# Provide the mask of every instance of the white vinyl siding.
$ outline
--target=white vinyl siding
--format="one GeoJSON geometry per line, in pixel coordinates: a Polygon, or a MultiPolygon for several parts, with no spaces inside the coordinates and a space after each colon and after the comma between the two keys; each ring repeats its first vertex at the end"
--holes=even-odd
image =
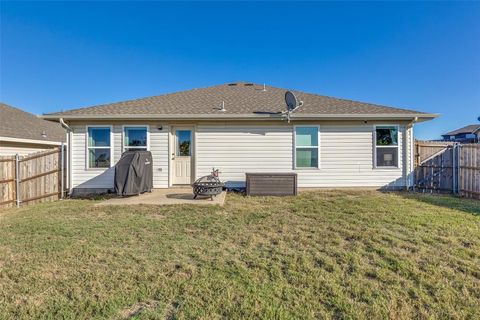
{"type": "Polygon", "coordinates": [[[413,186],[414,182],[414,148],[415,140],[414,142],[413,124],[410,126],[406,126],[405,129],[404,143],[405,157],[405,165],[403,166],[404,172],[405,181],[405,185],[409,187],[413,186]]]}
{"type": "Polygon", "coordinates": [[[169,132],[170,128],[164,124],[162,130],[158,130],[159,124],[149,124],[149,147],[152,154],[153,162],[153,184],[154,188],[168,188],[169,178],[169,132]]]}
{"type": "MultiPolygon", "coordinates": [[[[122,124],[118,124],[112,125],[112,133],[113,131],[112,143],[113,147],[112,152],[112,167],[107,169],[87,169],[86,164],[86,127],[89,124],[72,124],[71,127],[74,130],[72,134],[72,188],[113,188],[114,184],[114,165],[121,158],[123,140],[122,142],[123,129],[122,124]]],[[[168,188],[168,126],[156,123],[148,123],[149,130],[150,150],[152,152],[153,164],[153,183],[155,188],[168,188]],[[157,129],[163,127],[161,131],[157,129]]]]}
{"type": "MultiPolygon", "coordinates": [[[[195,178],[210,174],[213,167],[220,169],[220,178],[230,186],[245,186],[245,172],[294,172],[298,174],[299,187],[366,187],[405,186],[411,177],[412,167],[411,145],[403,143],[414,140],[411,129],[406,130],[405,125],[400,124],[398,133],[399,149],[399,168],[374,168],[374,124],[356,124],[332,123],[324,121],[320,123],[308,123],[300,125],[319,125],[319,168],[303,168],[298,170],[294,168],[294,128],[294,124],[271,122],[243,124],[213,123],[197,123],[195,127],[192,163],[195,178]],[[404,136],[407,131],[407,136],[405,141],[404,136]]],[[[87,123],[69,125],[75,130],[72,134],[72,186],[83,188],[113,188],[114,168],[86,170],[85,130],[87,123]]],[[[169,164],[172,144],[169,124],[154,121],[143,124],[149,127],[149,147],[153,157],[154,188],[165,188],[169,186],[169,164]]],[[[113,148],[112,165],[121,158],[123,127],[130,123],[113,124],[113,148]]]]}
{"type": "Polygon", "coordinates": [[[370,187],[401,186],[405,185],[405,180],[403,167],[403,133],[404,127],[400,126],[399,137],[399,168],[389,169],[374,168],[373,161],[373,125],[367,124],[352,125],[320,124],[320,169],[306,169],[296,170],[293,165],[294,153],[292,137],[293,126],[285,124],[280,126],[264,125],[259,126],[223,125],[197,125],[196,147],[197,152],[196,177],[210,173],[212,167],[220,168],[220,178],[231,185],[244,186],[246,172],[294,172],[298,174],[299,187],[370,187]]]}
{"type": "Polygon", "coordinates": [[[292,126],[275,126],[269,125],[257,126],[223,125],[198,125],[196,135],[196,178],[209,174],[213,167],[220,169],[220,178],[233,186],[244,186],[245,172],[284,172],[292,170],[293,158],[292,126]]]}

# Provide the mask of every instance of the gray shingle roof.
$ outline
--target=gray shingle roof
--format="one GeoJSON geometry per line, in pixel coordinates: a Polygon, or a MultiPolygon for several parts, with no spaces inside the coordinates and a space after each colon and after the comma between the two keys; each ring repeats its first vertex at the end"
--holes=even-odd
{"type": "MultiPolygon", "coordinates": [[[[89,115],[93,116],[118,115],[204,115],[252,115],[270,113],[277,113],[285,110],[284,94],[287,90],[266,85],[265,92],[262,85],[244,82],[225,84],[138,99],[71,110],[50,114],[46,116],[62,116],[89,115]],[[224,100],[226,112],[219,111],[224,100]]],[[[370,114],[374,115],[383,114],[416,114],[420,116],[428,114],[410,110],[395,108],[379,105],[307,93],[291,90],[296,95],[298,100],[302,100],[305,104],[296,110],[294,114],[325,115],[361,115],[370,114]]]]}
{"type": "Polygon", "coordinates": [[[455,135],[465,133],[474,133],[480,130],[480,124],[476,124],[478,125],[468,125],[464,127],[454,130],[443,135],[455,135]]]}
{"type": "Polygon", "coordinates": [[[36,140],[60,142],[65,142],[65,131],[60,124],[54,122],[41,119],[32,114],[26,112],[0,102],[0,137],[4,137],[36,140]],[[45,132],[45,136],[41,135],[45,132]]]}

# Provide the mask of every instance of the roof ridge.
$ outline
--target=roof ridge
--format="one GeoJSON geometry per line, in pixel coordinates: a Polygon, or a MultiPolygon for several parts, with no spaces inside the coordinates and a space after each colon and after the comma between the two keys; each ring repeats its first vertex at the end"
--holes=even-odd
{"type": "Polygon", "coordinates": [[[466,125],[462,127],[452,130],[442,135],[453,135],[461,133],[469,132],[468,129],[470,129],[471,133],[475,133],[476,131],[480,130],[480,124],[469,124],[471,125],[466,125]],[[466,131],[463,131],[464,130],[466,131]]]}
{"type": "Polygon", "coordinates": [[[33,118],[31,119],[36,119],[42,122],[50,123],[52,122],[41,118],[36,114],[31,113],[14,106],[8,104],[3,102],[0,102],[0,107],[9,108],[14,110],[27,116],[33,118]]]}
{"type": "Polygon", "coordinates": [[[292,89],[293,91],[298,92],[309,95],[313,95],[334,100],[348,102],[365,105],[366,104],[372,106],[384,108],[388,108],[407,111],[410,112],[424,113],[426,112],[421,112],[409,109],[402,108],[398,107],[394,107],[376,103],[364,102],[356,100],[343,98],[334,97],[332,96],[314,93],[310,93],[292,89]]]}
{"type": "Polygon", "coordinates": [[[284,95],[286,91],[292,91],[297,94],[304,103],[297,113],[322,115],[323,114],[341,114],[345,115],[358,114],[416,114],[420,116],[428,114],[412,110],[370,103],[306,92],[294,89],[288,89],[252,82],[237,81],[182,90],[144,97],[72,109],[62,112],[50,113],[45,115],[57,117],[72,115],[110,115],[114,116],[129,114],[143,114],[170,115],[174,114],[199,115],[217,114],[219,109],[214,106],[223,100],[227,102],[225,115],[232,114],[254,114],[260,112],[279,112],[285,109],[284,95]],[[266,90],[261,90],[265,86],[266,90]]]}
{"type": "MultiPolygon", "coordinates": [[[[66,110],[69,111],[74,111],[84,109],[94,108],[101,107],[113,104],[122,103],[127,103],[137,101],[145,100],[149,99],[154,98],[173,95],[181,93],[186,93],[200,90],[209,89],[222,86],[226,86],[233,82],[226,82],[226,83],[201,87],[192,88],[184,90],[181,90],[165,93],[138,98],[112,102],[108,103],[103,103],[96,105],[82,107],[66,110]]],[[[54,112],[52,113],[45,113],[42,115],[54,115],[60,113],[64,113],[62,112],[54,112]]]]}

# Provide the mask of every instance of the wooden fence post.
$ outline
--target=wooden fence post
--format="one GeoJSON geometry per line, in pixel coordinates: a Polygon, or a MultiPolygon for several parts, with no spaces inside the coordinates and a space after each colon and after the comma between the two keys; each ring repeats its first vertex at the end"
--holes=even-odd
{"type": "Polygon", "coordinates": [[[20,207],[21,198],[20,183],[20,179],[21,179],[20,175],[19,156],[17,153],[15,156],[15,188],[16,202],[16,206],[17,208],[20,207]]]}
{"type": "Polygon", "coordinates": [[[455,194],[456,194],[456,185],[458,181],[457,182],[456,165],[457,147],[456,142],[453,146],[452,151],[452,193],[455,194]]]}
{"type": "Polygon", "coordinates": [[[463,176],[464,172],[463,172],[461,164],[463,155],[462,147],[463,146],[459,144],[458,147],[458,153],[457,151],[458,157],[457,166],[458,174],[457,189],[457,193],[461,196],[462,196],[463,180],[463,176]]]}
{"type": "Polygon", "coordinates": [[[61,176],[61,199],[64,199],[64,195],[65,191],[64,184],[65,177],[64,176],[64,164],[65,160],[64,151],[64,144],[62,141],[61,148],[61,168],[60,172],[61,176]]]}
{"type": "Polygon", "coordinates": [[[420,163],[420,154],[419,150],[420,146],[418,142],[419,141],[416,141],[415,146],[415,167],[417,167],[420,163]]]}

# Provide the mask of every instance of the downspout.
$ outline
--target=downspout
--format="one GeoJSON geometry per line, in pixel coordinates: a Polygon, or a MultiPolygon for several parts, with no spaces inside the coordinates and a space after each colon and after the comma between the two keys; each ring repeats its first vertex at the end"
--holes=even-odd
{"type": "Polygon", "coordinates": [[[66,184],[69,191],[69,194],[71,194],[71,155],[72,151],[71,140],[71,134],[74,130],[64,122],[63,118],[60,118],[59,121],[63,128],[67,130],[66,134],[67,148],[67,182],[66,184]]]}
{"type": "Polygon", "coordinates": [[[413,188],[414,186],[414,179],[412,175],[414,171],[414,161],[415,157],[414,152],[414,144],[413,129],[414,123],[418,122],[418,117],[414,117],[413,120],[408,123],[406,127],[407,129],[411,129],[410,132],[410,137],[409,141],[410,147],[410,157],[408,165],[408,169],[405,176],[405,184],[407,188],[408,191],[412,185],[413,188]]]}
{"type": "Polygon", "coordinates": [[[60,118],[59,121],[62,126],[66,129],[67,129],[68,132],[73,131],[71,128],[72,127],[70,127],[64,122],[63,118],[60,118]]]}

